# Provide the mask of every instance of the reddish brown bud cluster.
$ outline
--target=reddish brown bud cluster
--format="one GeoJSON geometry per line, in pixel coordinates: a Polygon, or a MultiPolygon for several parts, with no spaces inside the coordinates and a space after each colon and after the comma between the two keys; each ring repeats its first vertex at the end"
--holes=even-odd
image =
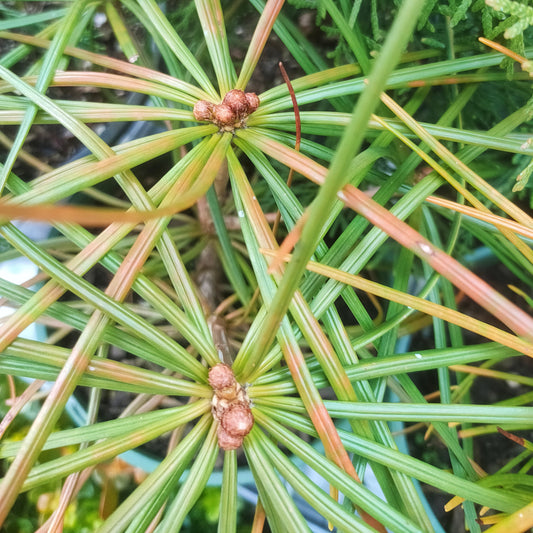
{"type": "Polygon", "coordinates": [[[209,369],[209,383],[214,391],[212,402],[212,412],[215,419],[219,422],[218,433],[218,445],[225,450],[231,450],[239,448],[242,444],[243,438],[251,431],[254,421],[250,406],[250,402],[245,391],[235,379],[232,369],[224,363],[220,363],[209,369]]]}
{"type": "Polygon", "coordinates": [[[254,93],[246,93],[242,90],[235,89],[228,91],[221,104],[214,104],[205,100],[198,100],[194,106],[193,113],[196,120],[213,122],[223,131],[234,131],[234,129],[243,126],[246,118],[258,108],[260,103],[258,96],[254,93]]]}

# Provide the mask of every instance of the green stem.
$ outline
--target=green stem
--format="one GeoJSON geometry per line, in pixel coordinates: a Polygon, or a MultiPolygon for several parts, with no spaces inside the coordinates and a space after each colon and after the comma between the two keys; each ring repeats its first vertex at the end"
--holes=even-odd
{"type": "Polygon", "coordinates": [[[369,77],[367,89],[363,92],[355,107],[352,118],[345,131],[336,154],[333,160],[325,182],[310,207],[308,219],[304,226],[300,240],[297,245],[292,259],[288,266],[272,301],[256,343],[259,351],[264,354],[268,350],[274,339],[282,318],[285,314],[307,264],[323,231],[323,226],[329,212],[330,206],[335,203],[337,193],[350,179],[349,169],[351,161],[361,147],[371,114],[379,101],[381,92],[391,71],[398,62],[416,22],[418,14],[424,4],[424,0],[408,0],[403,3],[389,35],[369,77]]]}

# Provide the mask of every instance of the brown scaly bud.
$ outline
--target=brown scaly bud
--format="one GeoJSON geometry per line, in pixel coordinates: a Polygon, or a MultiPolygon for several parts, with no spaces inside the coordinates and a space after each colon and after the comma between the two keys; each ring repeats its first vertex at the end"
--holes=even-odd
{"type": "Polygon", "coordinates": [[[230,125],[234,123],[236,118],[235,113],[229,105],[222,103],[223,104],[214,105],[213,112],[213,121],[218,125],[223,127],[230,125]]]}
{"type": "Polygon", "coordinates": [[[229,450],[233,450],[238,449],[242,445],[243,437],[239,436],[234,436],[225,431],[223,427],[220,424],[217,430],[218,444],[220,448],[226,451],[229,450]]]}
{"type": "Polygon", "coordinates": [[[241,388],[239,384],[236,381],[235,384],[231,386],[221,389],[219,389],[215,392],[219,399],[224,400],[232,401],[236,399],[241,388]]]}
{"type": "Polygon", "coordinates": [[[236,117],[242,117],[248,114],[249,105],[246,97],[244,91],[236,89],[228,91],[225,96],[222,103],[228,105],[233,111],[236,117]]]}
{"type": "Polygon", "coordinates": [[[245,389],[236,380],[232,368],[224,363],[218,363],[209,370],[208,379],[210,385],[213,389],[212,406],[212,416],[219,423],[218,432],[218,445],[225,450],[236,449],[241,446],[243,439],[252,429],[254,422],[254,418],[251,412],[250,403],[245,389]]]}
{"type": "Polygon", "coordinates": [[[247,114],[251,114],[252,113],[259,107],[260,103],[259,97],[254,93],[245,93],[246,101],[247,99],[248,109],[247,114]]]}
{"type": "Polygon", "coordinates": [[[195,103],[193,110],[193,114],[196,120],[201,121],[211,121],[213,118],[213,112],[214,104],[208,101],[204,100],[200,100],[195,103]]]}
{"type": "Polygon", "coordinates": [[[218,363],[210,369],[208,376],[208,380],[210,385],[215,391],[223,389],[234,386],[236,382],[232,369],[227,365],[223,363],[218,363]]]}
{"type": "Polygon", "coordinates": [[[249,406],[239,403],[235,403],[228,408],[222,415],[220,421],[221,425],[229,435],[237,437],[243,437],[247,435],[253,427],[254,419],[249,406]]]}
{"type": "Polygon", "coordinates": [[[236,399],[241,388],[235,379],[233,372],[229,366],[223,363],[220,363],[211,368],[208,379],[211,386],[214,390],[216,396],[219,400],[223,399],[232,401],[236,399]]]}

